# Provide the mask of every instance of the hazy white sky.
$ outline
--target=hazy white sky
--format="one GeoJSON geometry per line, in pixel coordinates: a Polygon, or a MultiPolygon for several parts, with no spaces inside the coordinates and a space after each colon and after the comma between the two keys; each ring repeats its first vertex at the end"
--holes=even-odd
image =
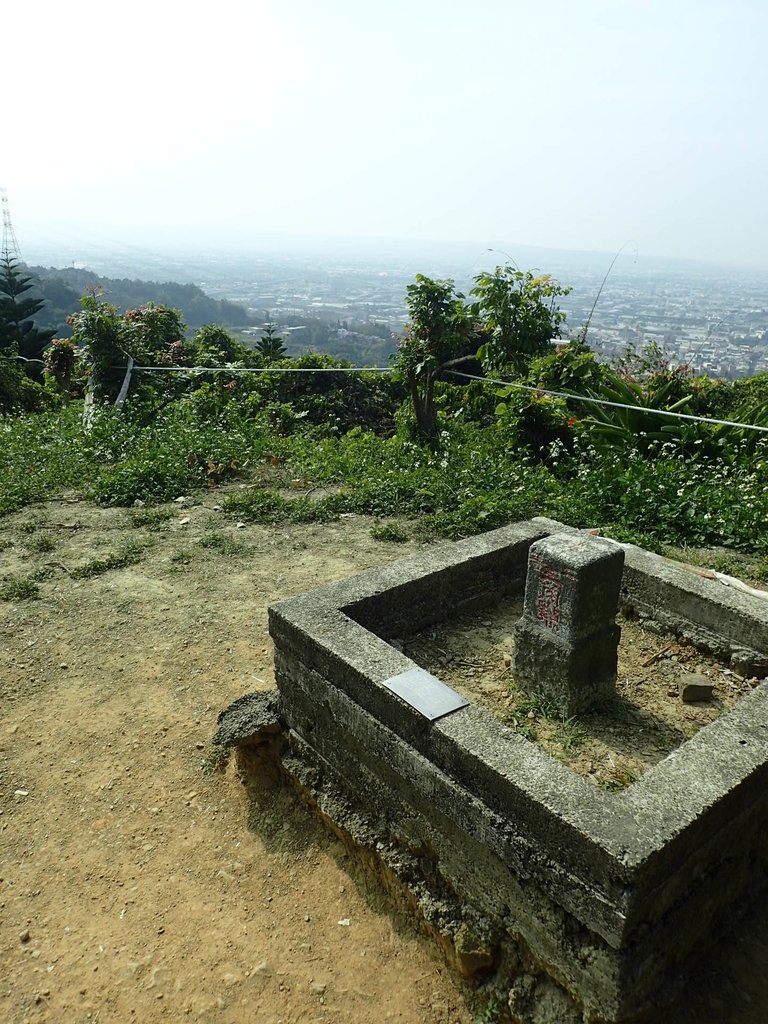
{"type": "Polygon", "coordinates": [[[25,231],[60,233],[62,223],[133,225],[235,226],[257,231],[470,240],[614,251],[631,237],[645,255],[681,256],[768,267],[768,2],[762,0],[550,0],[542,4],[509,0],[229,0],[200,4],[175,0],[136,0],[120,5],[99,0],[39,0],[8,5],[2,16],[2,64],[6,93],[0,154],[0,186],[6,186],[22,251],[25,231]]]}

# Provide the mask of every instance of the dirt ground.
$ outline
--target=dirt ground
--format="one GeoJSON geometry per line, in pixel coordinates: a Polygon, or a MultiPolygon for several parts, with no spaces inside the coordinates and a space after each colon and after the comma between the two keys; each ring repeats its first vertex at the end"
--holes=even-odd
{"type": "Polygon", "coordinates": [[[425,940],[391,919],[376,893],[349,875],[343,850],[284,792],[251,807],[233,769],[215,770],[210,743],[218,712],[238,695],[273,684],[266,607],[276,599],[400,556],[409,545],[377,542],[370,537],[370,522],[350,517],[332,525],[237,529],[207,495],[201,504],[175,508],[162,529],[135,528],[126,510],[104,510],[77,501],[56,502],[6,518],[1,525],[0,577],[40,575],[40,599],[0,604],[0,1021],[39,1022],[192,1020],[377,1024],[383,1020],[464,1024],[472,1019],[459,984],[425,940]],[[148,544],[137,564],[73,580],[70,572],[120,550],[127,541],[148,544]]]}
{"type": "MultiPolygon", "coordinates": [[[[0,585],[21,578],[37,580],[39,598],[0,601],[0,1022],[131,1022],[183,1021],[338,1024],[469,1024],[476,1017],[471,998],[434,949],[407,924],[393,919],[378,890],[356,875],[342,848],[282,789],[251,805],[232,767],[218,765],[210,743],[218,712],[240,694],[273,685],[266,607],[275,600],[406,554],[416,546],[373,540],[370,520],[350,516],[326,525],[239,528],[219,507],[220,491],[153,512],[101,509],[70,497],[0,519],[0,585]]],[[[762,910],[753,926],[722,945],[715,969],[696,981],[684,1007],[664,1022],[750,1024],[768,1021],[768,1002],[756,988],[754,965],[768,957],[768,930],[762,910]]]]}

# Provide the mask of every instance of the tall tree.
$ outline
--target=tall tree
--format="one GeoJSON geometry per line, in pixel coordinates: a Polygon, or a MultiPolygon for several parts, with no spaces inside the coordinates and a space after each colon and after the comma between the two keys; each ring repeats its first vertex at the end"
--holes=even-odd
{"type": "Polygon", "coordinates": [[[477,342],[475,328],[462,294],[456,291],[452,280],[435,280],[417,273],[415,283],[408,286],[406,301],[410,316],[395,364],[408,385],[416,423],[416,431],[422,441],[433,442],[437,432],[437,408],[435,402],[435,383],[445,370],[474,358],[477,342]]]}
{"type": "Polygon", "coordinates": [[[25,294],[33,288],[32,278],[24,274],[17,260],[7,254],[0,259],[0,354],[11,356],[19,355],[27,359],[40,359],[43,350],[50,342],[55,332],[51,330],[40,330],[35,327],[33,318],[43,307],[44,301],[25,294]]]}
{"type": "Polygon", "coordinates": [[[265,324],[264,333],[256,345],[255,349],[262,356],[265,361],[270,362],[284,357],[286,353],[285,346],[281,337],[275,333],[276,329],[273,323],[269,322],[265,324]]]}

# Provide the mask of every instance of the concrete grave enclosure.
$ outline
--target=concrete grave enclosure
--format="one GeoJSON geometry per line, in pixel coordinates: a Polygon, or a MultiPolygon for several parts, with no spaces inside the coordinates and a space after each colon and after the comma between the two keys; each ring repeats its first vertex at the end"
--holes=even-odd
{"type": "MultiPolygon", "coordinates": [[[[652,1008],[670,996],[694,960],[698,966],[707,948],[764,884],[768,823],[768,684],[759,685],[730,712],[699,732],[621,793],[600,790],[472,703],[431,721],[383,684],[416,666],[391,643],[463,612],[523,594],[531,544],[568,528],[540,517],[420,554],[278,603],[269,610],[279,697],[265,718],[263,694],[243,699],[222,715],[217,742],[243,746],[278,726],[287,741],[281,762],[332,825],[357,837],[398,872],[434,930],[450,933],[458,960],[466,969],[507,970],[513,1020],[618,1022],[659,1019],[652,1008]]],[[[622,607],[729,660],[742,673],[768,676],[768,603],[626,545],[620,597],[622,607]]]]}

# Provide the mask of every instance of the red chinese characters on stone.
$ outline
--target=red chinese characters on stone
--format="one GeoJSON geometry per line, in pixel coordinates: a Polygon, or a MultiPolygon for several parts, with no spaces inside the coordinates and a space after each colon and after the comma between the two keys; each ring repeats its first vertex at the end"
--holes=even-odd
{"type": "Polygon", "coordinates": [[[540,571],[539,586],[536,603],[536,609],[537,619],[546,627],[556,632],[560,632],[561,618],[562,582],[561,575],[555,567],[543,566],[540,571]]]}

